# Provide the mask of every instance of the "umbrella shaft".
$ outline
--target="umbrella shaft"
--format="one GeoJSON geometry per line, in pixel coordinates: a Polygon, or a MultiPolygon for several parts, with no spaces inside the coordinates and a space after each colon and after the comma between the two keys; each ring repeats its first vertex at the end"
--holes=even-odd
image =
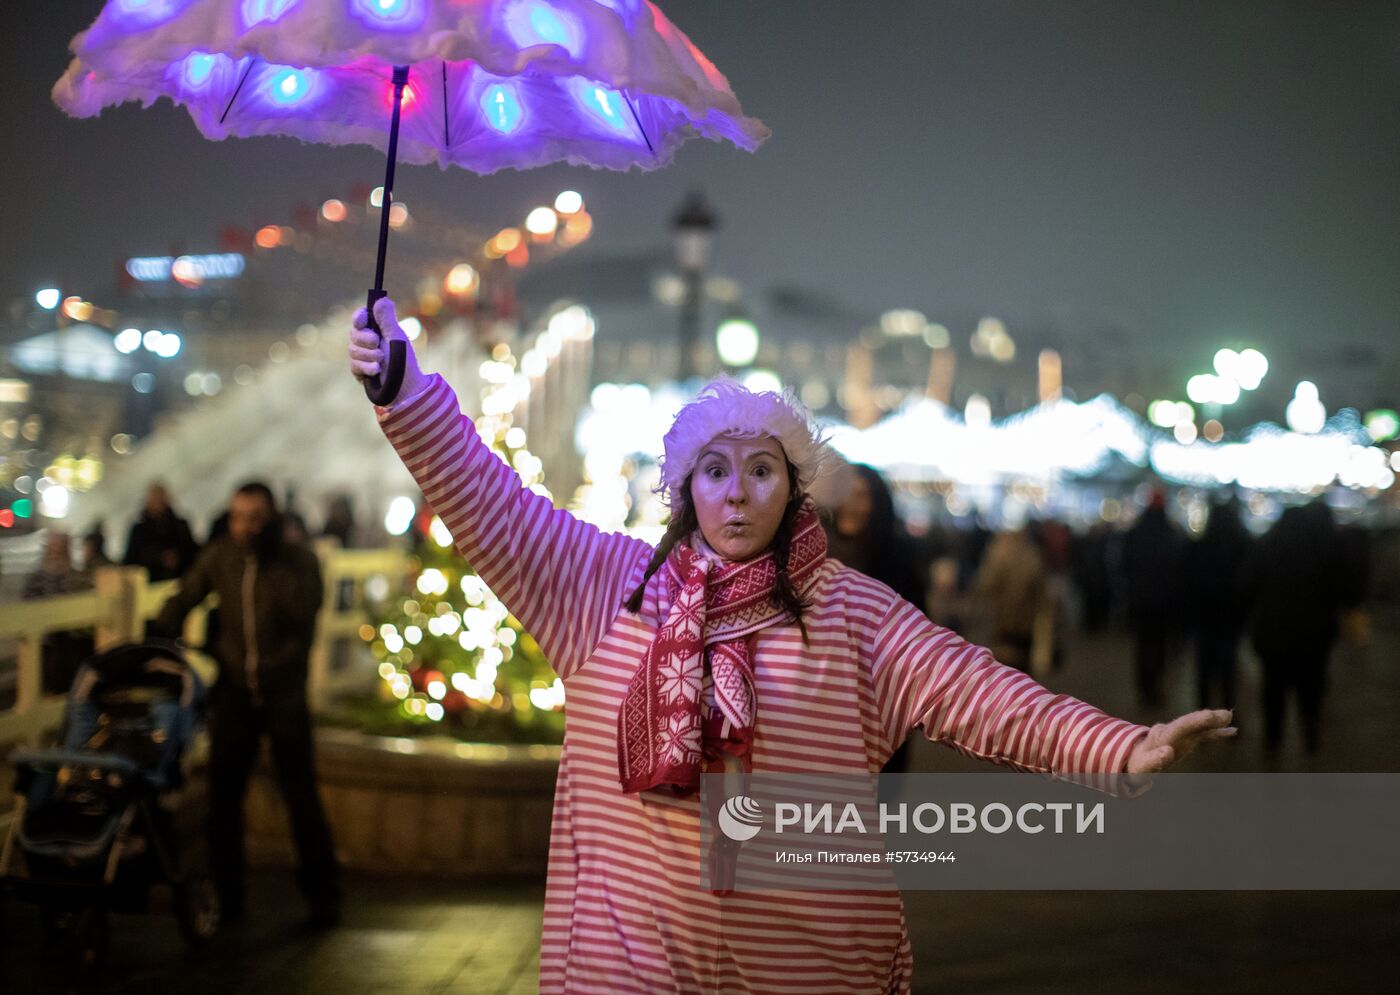
{"type": "Polygon", "coordinates": [[[408,74],[408,66],[395,66],[393,72],[394,91],[385,178],[382,190],[381,214],[374,286],[374,290],[382,292],[387,248],[387,244],[397,152],[402,97],[408,74]]]}

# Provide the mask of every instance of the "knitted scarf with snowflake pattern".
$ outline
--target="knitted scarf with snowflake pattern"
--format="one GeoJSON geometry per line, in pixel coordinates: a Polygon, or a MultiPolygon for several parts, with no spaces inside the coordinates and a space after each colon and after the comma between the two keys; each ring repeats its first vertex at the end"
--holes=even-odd
{"type": "MultiPolygon", "coordinates": [[[[774,597],[776,566],[772,551],[742,563],[721,563],[694,548],[701,543],[677,542],[665,562],[663,578],[671,594],[670,612],[646,651],[627,689],[618,718],[620,783],[625,794],[669,785],[676,794],[691,794],[699,789],[702,767],[721,761],[724,753],[735,757],[750,771],[756,709],[751,637],[764,628],[796,621],[774,597]]],[[[794,590],[803,596],[825,558],[828,540],[810,503],[797,514],[787,570],[794,590]]]]}

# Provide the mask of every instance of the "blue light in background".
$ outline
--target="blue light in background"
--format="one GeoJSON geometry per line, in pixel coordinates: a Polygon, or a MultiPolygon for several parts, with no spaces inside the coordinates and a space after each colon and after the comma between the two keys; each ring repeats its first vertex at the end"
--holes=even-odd
{"type": "Polygon", "coordinates": [[[618,91],[604,87],[583,77],[571,77],[566,84],[576,102],[596,121],[601,123],[614,132],[634,136],[630,114],[624,103],[624,99],[618,91]]]}
{"type": "Polygon", "coordinates": [[[278,20],[296,4],[299,0],[243,0],[241,11],[245,29],[264,22],[270,23],[278,20]]]}
{"type": "Polygon", "coordinates": [[[582,31],[577,22],[570,16],[552,7],[544,0],[515,0],[507,6],[503,18],[503,23],[512,40],[522,48],[540,44],[550,44],[562,47],[574,58],[580,57],[582,50],[582,31]]]}
{"type": "Polygon", "coordinates": [[[523,122],[524,111],[514,85],[509,83],[496,83],[487,87],[483,93],[479,103],[488,125],[497,132],[508,135],[516,131],[523,122]]]}
{"type": "Polygon", "coordinates": [[[125,262],[125,270],[134,279],[144,282],[162,282],[172,280],[172,272],[177,266],[202,279],[233,279],[242,274],[246,264],[245,256],[238,253],[222,253],[182,256],[177,258],[169,256],[153,257],[132,257],[125,262]]]}

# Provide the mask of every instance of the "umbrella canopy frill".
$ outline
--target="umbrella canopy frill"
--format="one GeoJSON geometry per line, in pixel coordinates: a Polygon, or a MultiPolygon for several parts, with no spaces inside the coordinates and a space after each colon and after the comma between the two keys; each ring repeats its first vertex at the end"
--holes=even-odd
{"type": "Polygon", "coordinates": [[[71,43],[75,58],[52,92],[56,103],[72,116],[89,117],[130,100],[149,105],[164,97],[185,108],[206,138],[284,135],[322,144],[364,144],[385,150],[395,65],[409,66],[397,156],[402,162],[461,166],[480,173],[560,162],[617,169],[661,167],[690,136],[726,141],[751,152],[770,134],[761,122],[745,116],[725,77],[654,4],[641,0],[110,0],[95,22],[71,43]]]}

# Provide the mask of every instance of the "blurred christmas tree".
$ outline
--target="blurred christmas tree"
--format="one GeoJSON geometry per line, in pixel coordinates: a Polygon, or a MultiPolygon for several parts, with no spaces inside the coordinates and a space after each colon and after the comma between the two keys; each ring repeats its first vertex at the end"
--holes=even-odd
{"type": "MultiPolygon", "coordinates": [[[[349,720],[367,732],[440,732],[470,740],[509,742],[560,742],[563,734],[563,688],[537,644],[454,548],[446,526],[426,506],[417,516],[421,536],[403,592],[389,599],[391,607],[360,630],[379,664],[379,690],[373,703],[361,702],[331,719],[349,720]]],[[[483,368],[483,414],[475,420],[479,434],[520,476],[523,484],[545,495],[541,461],[526,449],[525,430],[513,424],[515,363],[507,347],[498,343],[483,368]]]]}

